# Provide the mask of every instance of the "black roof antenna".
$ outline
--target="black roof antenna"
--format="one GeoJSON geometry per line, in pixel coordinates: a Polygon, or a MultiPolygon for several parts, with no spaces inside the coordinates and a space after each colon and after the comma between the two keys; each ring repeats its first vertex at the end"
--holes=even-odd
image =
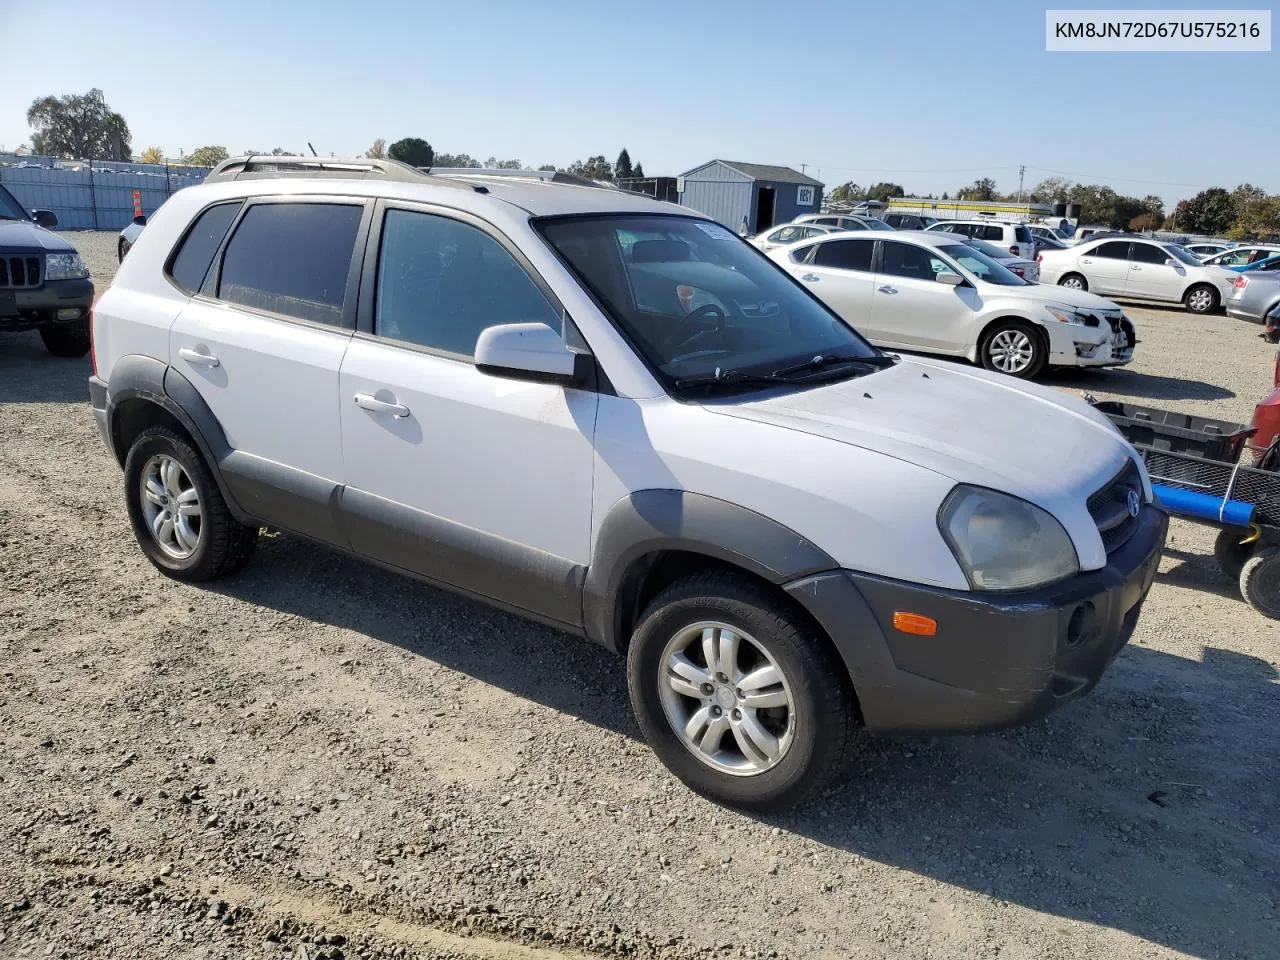
{"type": "Polygon", "coordinates": [[[312,144],[308,140],[307,144],[313,156],[318,156],[312,144]]]}

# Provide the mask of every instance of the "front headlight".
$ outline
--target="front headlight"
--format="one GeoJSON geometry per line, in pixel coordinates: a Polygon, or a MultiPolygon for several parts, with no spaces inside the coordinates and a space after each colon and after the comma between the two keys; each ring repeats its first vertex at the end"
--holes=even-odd
{"type": "Polygon", "coordinates": [[[949,495],[939,511],[939,527],[974,590],[993,591],[1025,589],[1050,583],[1075,575],[1079,569],[1075,548],[1061,523],[1046,511],[1022,499],[981,487],[959,485],[949,495]]]}
{"type": "Polygon", "coordinates": [[[1085,316],[1074,309],[1063,305],[1049,304],[1045,308],[1052,317],[1060,322],[1066,323],[1081,324],[1085,324],[1085,316]]]}
{"type": "Polygon", "coordinates": [[[62,280],[87,278],[90,274],[85,262],[79,254],[72,253],[70,254],[51,254],[46,257],[45,274],[45,280],[62,280]]]}

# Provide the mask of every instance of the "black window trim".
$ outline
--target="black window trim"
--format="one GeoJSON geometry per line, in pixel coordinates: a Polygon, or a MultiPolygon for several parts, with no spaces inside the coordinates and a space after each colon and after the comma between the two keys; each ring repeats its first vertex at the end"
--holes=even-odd
{"type": "Polygon", "coordinates": [[[181,285],[172,274],[174,264],[196,226],[208,212],[218,206],[235,205],[243,207],[245,197],[214,201],[203,206],[193,215],[172,247],[164,263],[163,274],[167,282],[188,299],[199,296],[210,273],[219,262],[226,238],[239,219],[240,210],[233,216],[214,251],[200,284],[194,290],[190,290],[181,285]]]}
{"type": "MultiPolygon", "coordinates": [[[[881,238],[873,236],[833,234],[813,244],[804,261],[806,264],[825,269],[846,270],[860,273],[875,274],[881,249],[881,238]],[[846,242],[870,244],[872,249],[869,267],[865,271],[850,267],[845,267],[816,263],[816,253],[821,246],[846,242]]],[[[874,231],[867,230],[865,234],[874,234],[874,231]]],[[[864,231],[854,231],[855,234],[860,234],[864,231]]]]}
{"type": "Polygon", "coordinates": [[[243,205],[221,242],[214,257],[213,266],[207,273],[201,289],[193,298],[209,304],[244,312],[270,319],[349,336],[355,330],[356,310],[360,289],[362,255],[366,246],[374,205],[371,198],[338,194],[288,194],[244,197],[241,201],[243,205]],[[328,324],[224,300],[216,295],[220,287],[226,250],[249,210],[257,205],[278,204],[320,204],[362,207],[362,216],[358,225],[346,285],[341,324],[328,324]]]}

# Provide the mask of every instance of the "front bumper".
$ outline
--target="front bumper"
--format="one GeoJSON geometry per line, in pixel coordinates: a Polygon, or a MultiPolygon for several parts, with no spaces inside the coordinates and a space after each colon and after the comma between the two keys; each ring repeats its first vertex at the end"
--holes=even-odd
{"type": "Polygon", "coordinates": [[[1126,316],[1114,317],[1099,317],[1097,326],[1058,323],[1044,325],[1049,332],[1050,350],[1049,364],[1056,366],[1094,367],[1125,365],[1132,361],[1136,342],[1136,329],[1126,316]]]}
{"type": "Polygon", "coordinates": [[[43,325],[56,317],[56,311],[64,309],[78,309],[80,317],[86,316],[93,303],[94,289],[91,279],[86,278],[71,280],[50,280],[35,288],[0,288],[0,330],[23,330],[43,325]]]}
{"type": "Polygon", "coordinates": [[[1027,723],[1090,691],[1132,634],[1155,575],[1167,534],[1169,516],[1155,505],[1147,505],[1134,535],[1108,559],[1107,566],[1043,588],[999,595],[946,590],[845,571],[823,573],[788,585],[786,590],[808,610],[832,638],[848,666],[867,729],[878,734],[934,734],[998,729],[1027,723]],[[895,611],[917,613],[937,620],[937,635],[927,637],[899,632],[892,626],[895,611]]]}
{"type": "Polygon", "coordinates": [[[112,454],[116,455],[109,425],[107,384],[96,376],[90,376],[89,387],[91,406],[99,436],[112,454]]]}

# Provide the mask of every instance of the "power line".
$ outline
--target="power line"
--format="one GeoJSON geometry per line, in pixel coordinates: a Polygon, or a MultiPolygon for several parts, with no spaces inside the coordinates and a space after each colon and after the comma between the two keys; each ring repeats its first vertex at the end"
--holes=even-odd
{"type": "Polygon", "coordinates": [[[1175,182],[1123,177],[1108,175],[1088,174],[1042,167],[1032,166],[1031,168],[1054,174],[1091,179],[1097,181],[1104,181],[1109,180],[1153,185],[1195,188],[1199,189],[1210,185],[1203,183],[1175,182]]]}

